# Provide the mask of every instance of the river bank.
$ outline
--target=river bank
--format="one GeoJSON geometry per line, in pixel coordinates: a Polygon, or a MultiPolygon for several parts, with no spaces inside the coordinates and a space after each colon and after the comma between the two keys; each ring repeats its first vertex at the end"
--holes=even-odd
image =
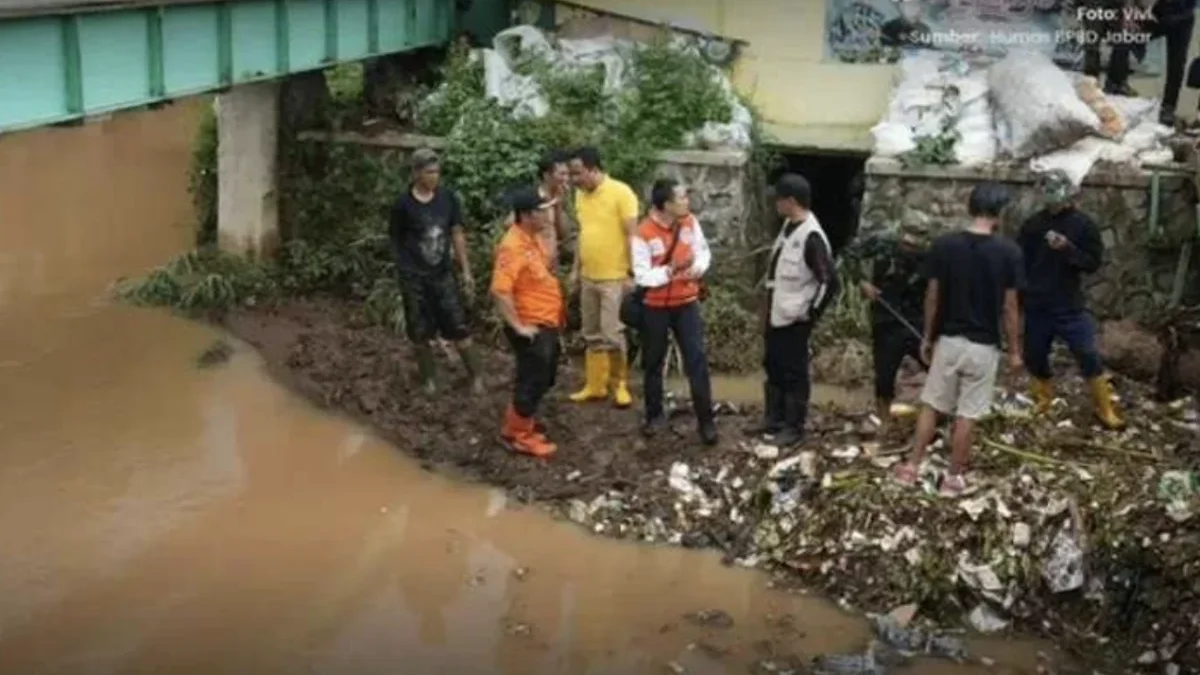
{"type": "Polygon", "coordinates": [[[1116,654],[1152,669],[1197,668],[1196,622],[1200,620],[1200,591],[1193,584],[1200,535],[1187,528],[1187,501],[1160,499],[1159,487],[1167,470],[1195,466],[1195,411],[1186,404],[1155,406],[1142,385],[1119,379],[1116,386],[1129,410],[1131,425],[1125,433],[1091,432],[1087,401],[1077,389],[1067,392],[1054,421],[1033,420],[1024,411],[1020,396],[1009,399],[1005,414],[983,426],[983,448],[975,458],[976,491],[959,501],[932,498],[932,472],[923,491],[904,491],[887,481],[887,469],[898,459],[907,430],[892,439],[876,438],[861,414],[830,409],[813,413],[811,441],[795,455],[747,443],[737,431],[755,412],[724,405],[720,421],[723,438],[717,449],[701,450],[686,415],[677,420],[678,433],[647,441],[638,434],[638,412],[567,404],[563,395],[577,382],[566,369],[542,417],[561,451],[548,463],[501,452],[496,437],[499,416],[508,395],[509,362],[503,353],[489,353],[488,396],[472,399],[453,394],[454,364],[444,364],[451,391],[432,398],[415,394],[405,341],[332,302],[308,299],[235,312],[224,323],[233,334],[258,348],[273,375],[315,403],[357,418],[421,461],[503,488],[512,499],[539,503],[601,535],[721,549],[730,561],[774,571],[782,583],[826,593],[847,607],[876,612],[915,602],[924,618],[941,624],[965,623],[989,631],[1013,627],[1052,636],[1078,652],[1116,654]]]}

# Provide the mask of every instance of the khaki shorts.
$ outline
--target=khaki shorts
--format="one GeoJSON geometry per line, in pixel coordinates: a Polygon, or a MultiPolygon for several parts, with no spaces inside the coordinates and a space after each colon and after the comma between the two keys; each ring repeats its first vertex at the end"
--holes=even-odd
{"type": "Polygon", "coordinates": [[[589,349],[601,351],[623,351],[625,347],[624,327],[620,320],[620,310],[625,284],[621,281],[592,281],[584,279],[581,283],[580,308],[581,313],[582,333],[589,349]]]}
{"type": "Polygon", "coordinates": [[[1000,351],[994,346],[975,343],[959,336],[946,336],[938,339],[935,345],[930,367],[921,396],[922,402],[943,414],[974,420],[982,418],[990,412],[1000,358],[1000,351]]]}

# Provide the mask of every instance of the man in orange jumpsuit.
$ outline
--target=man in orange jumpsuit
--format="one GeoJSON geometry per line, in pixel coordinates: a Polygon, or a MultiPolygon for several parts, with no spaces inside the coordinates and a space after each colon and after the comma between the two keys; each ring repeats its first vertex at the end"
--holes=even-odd
{"type": "Polygon", "coordinates": [[[553,252],[547,249],[542,231],[551,225],[550,218],[555,202],[542,198],[534,188],[521,188],[512,195],[513,223],[496,248],[491,290],[497,309],[505,323],[504,332],[516,356],[515,380],[512,399],[505,413],[501,436],[507,447],[513,451],[537,457],[549,457],[557,447],[547,439],[534,419],[541,400],[555,383],[560,346],[560,332],[566,314],[560,283],[551,266],[553,252]]]}

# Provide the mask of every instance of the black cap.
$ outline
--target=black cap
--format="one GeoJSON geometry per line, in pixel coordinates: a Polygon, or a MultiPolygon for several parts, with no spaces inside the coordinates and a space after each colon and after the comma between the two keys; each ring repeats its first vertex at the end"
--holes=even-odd
{"type": "Polygon", "coordinates": [[[519,187],[510,196],[510,204],[515,214],[526,213],[550,207],[551,203],[541,197],[537,189],[532,187],[519,187]]]}

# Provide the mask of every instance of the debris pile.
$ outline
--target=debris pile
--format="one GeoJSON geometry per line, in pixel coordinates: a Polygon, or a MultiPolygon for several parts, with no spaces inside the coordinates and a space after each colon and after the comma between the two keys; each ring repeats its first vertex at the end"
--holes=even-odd
{"type": "Polygon", "coordinates": [[[774,570],[801,585],[827,593],[847,607],[873,611],[916,602],[924,615],[989,633],[1017,626],[1139,657],[1146,663],[1200,668],[1200,516],[1200,416],[1192,399],[1154,405],[1142,384],[1116,382],[1125,399],[1146,401],[1127,411],[1129,426],[1115,433],[1092,426],[1088,410],[1060,401],[1049,419],[1031,416],[1029,400],[1017,393],[998,396],[993,417],[982,424],[966,495],[953,501],[937,497],[937,479],[946,464],[942,438],[935,443],[917,490],[892,483],[889,469],[903,457],[905,437],[877,438],[868,419],[828,411],[816,418],[814,438],[803,449],[784,451],[766,444],[745,443],[741,454],[696,454],[629,488],[566,504],[566,515],[596,532],[647,541],[722,547],[731,563],[774,570]]]}
{"type": "MultiPolygon", "coordinates": [[[[520,71],[519,62],[533,56],[558,72],[586,72],[600,68],[604,74],[604,94],[616,97],[637,76],[631,56],[639,42],[607,36],[584,39],[558,38],[530,25],[517,25],[499,32],[493,39],[492,48],[477,49],[471,54],[483,62],[485,94],[492,100],[511,108],[514,116],[540,118],[550,113],[550,103],[536,77],[520,71]]],[[[751,131],[753,120],[751,113],[736,95],[726,72],[710,62],[709,75],[724,91],[731,109],[731,119],[726,122],[709,122],[686,135],[686,147],[710,150],[748,150],[752,145],[751,131]]],[[[672,33],[668,44],[674,49],[707,58],[706,45],[678,33],[672,33]]],[[[436,99],[445,93],[437,90],[432,96],[436,99]]]]}
{"type": "Polygon", "coordinates": [[[1174,152],[1163,143],[1173,130],[1157,122],[1157,100],[1104,94],[1095,79],[1065,72],[1044,55],[1015,50],[996,63],[932,50],[922,50],[906,54],[900,61],[899,75],[884,119],[872,129],[877,157],[915,158],[919,162],[978,166],[1002,160],[1024,160],[1035,173],[1063,169],[1078,185],[1098,161],[1135,166],[1173,161],[1174,152]]]}

